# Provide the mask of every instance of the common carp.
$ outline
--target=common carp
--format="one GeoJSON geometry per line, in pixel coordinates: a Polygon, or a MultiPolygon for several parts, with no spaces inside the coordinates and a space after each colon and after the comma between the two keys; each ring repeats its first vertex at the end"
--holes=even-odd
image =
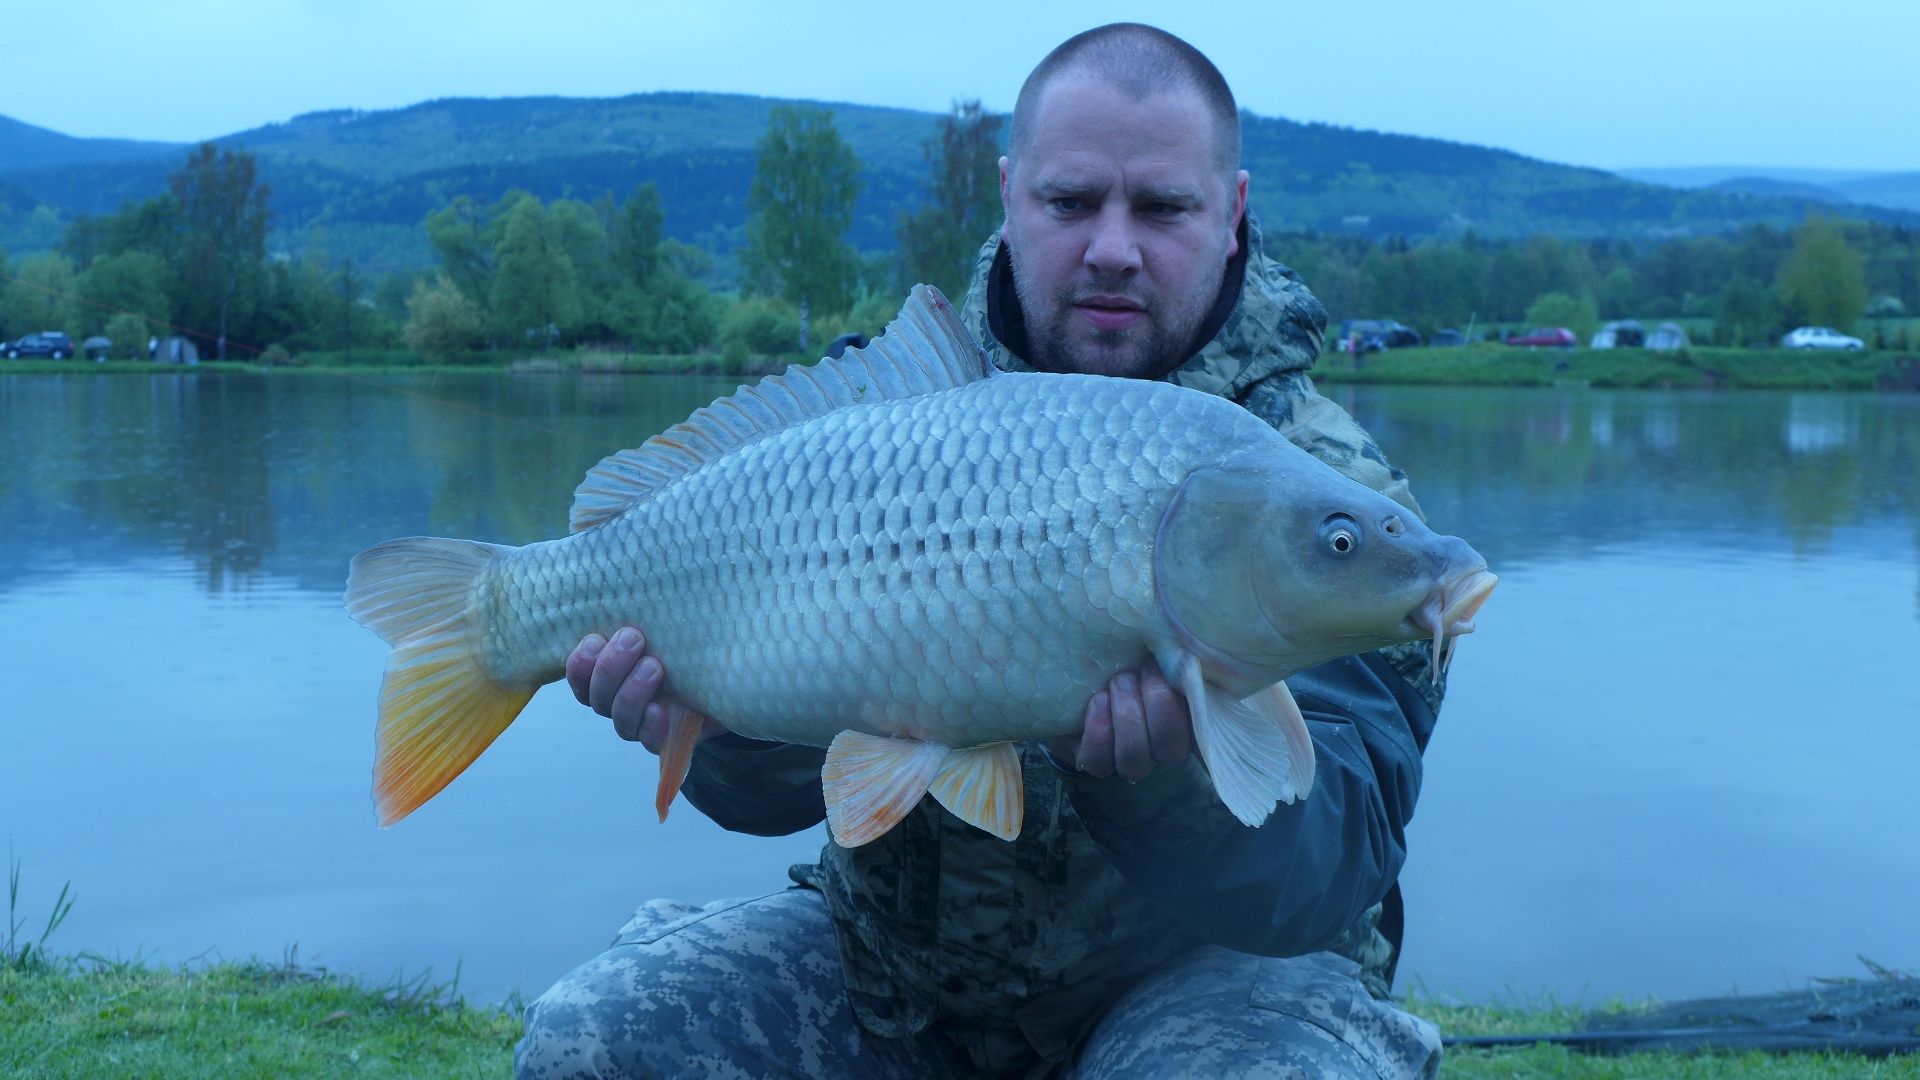
{"type": "Polygon", "coordinates": [[[881,836],[929,793],[960,818],[1008,840],[1019,834],[1022,810],[1018,742],[1078,732],[1090,697],[1116,675],[1154,658],[1189,705],[1197,749],[1225,806],[1250,827],[1311,788],[1313,744],[1283,678],[1329,659],[1428,638],[1438,665],[1496,582],[1464,541],[1435,534],[1407,508],[1322,464],[1232,401],[1159,381],[994,371],[940,293],[920,285],[889,329],[869,346],[745,386],[642,445],[605,458],[576,490],[569,537],[516,548],[423,536],[381,543],[353,559],[345,598],[350,614],[394,647],[380,692],[374,789],[380,823],[390,826],[442,790],[510,724],[540,685],[563,678],[565,657],[585,634],[639,625],[665,667],[670,726],[656,799],[662,820],[685,775],[704,716],[747,738],[827,746],[823,787],[832,837],[849,848],[881,836]]]}

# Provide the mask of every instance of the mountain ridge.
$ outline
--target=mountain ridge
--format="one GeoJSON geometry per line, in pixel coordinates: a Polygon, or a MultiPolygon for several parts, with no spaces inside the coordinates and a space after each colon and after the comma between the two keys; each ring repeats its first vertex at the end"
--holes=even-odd
{"type": "MultiPolygon", "coordinates": [[[[254,151],[275,191],[276,247],[352,256],[372,270],[422,266],[431,257],[419,226],[426,213],[461,194],[488,203],[513,187],[547,198],[625,194],[642,181],[662,189],[668,235],[726,255],[739,241],[756,142],[773,107],[793,103],[826,106],[863,165],[864,187],[849,237],[865,251],[891,250],[896,215],[917,205],[925,175],[922,141],[934,132],[940,114],[891,107],[764,98],[749,95],[667,91],[603,98],[441,98],[389,110],[326,110],[220,137],[214,143],[254,151]]],[[[1803,187],[1774,193],[1653,186],[1593,168],[1547,162],[1504,149],[1243,113],[1243,163],[1253,176],[1249,201],[1267,229],[1428,238],[1473,232],[1487,237],[1518,237],[1541,231],[1582,238],[1655,239],[1726,231],[1749,223],[1794,224],[1810,211],[1839,212],[1920,227],[1920,212],[1820,200],[1803,187]]],[[[28,124],[0,123],[0,181],[70,218],[159,193],[187,147],[129,140],[78,140],[41,129],[39,165],[21,166],[5,150],[28,124]]],[[[17,233],[19,195],[0,201],[0,245],[17,233]]]]}

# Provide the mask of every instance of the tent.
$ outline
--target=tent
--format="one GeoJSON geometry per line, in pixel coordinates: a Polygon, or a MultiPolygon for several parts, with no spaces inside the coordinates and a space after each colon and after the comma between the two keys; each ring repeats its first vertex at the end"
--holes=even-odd
{"type": "Polygon", "coordinates": [[[1618,347],[1641,347],[1645,341],[1645,333],[1642,324],[1634,320],[1621,320],[1606,323],[1591,339],[1590,347],[1594,349],[1610,349],[1618,347]]]}
{"type": "Polygon", "coordinates": [[[176,336],[160,340],[153,356],[154,360],[158,362],[195,365],[200,361],[197,347],[188,339],[176,336]]]}
{"type": "Polygon", "coordinates": [[[1675,350],[1689,348],[1691,344],[1686,331],[1676,323],[1665,322],[1660,324],[1646,342],[1645,348],[1656,350],[1675,350]]]}

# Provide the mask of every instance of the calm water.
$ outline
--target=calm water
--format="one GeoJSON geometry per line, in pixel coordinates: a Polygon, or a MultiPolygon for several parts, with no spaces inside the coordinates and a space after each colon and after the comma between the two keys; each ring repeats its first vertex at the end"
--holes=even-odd
{"type": "MultiPolygon", "coordinates": [[[[486,996],[539,989],[601,947],[636,903],[659,895],[695,901],[782,888],[787,864],[812,859],[822,833],[775,840],[726,835],[681,803],[666,827],[652,821],[653,759],[551,687],[485,757],[435,801],[391,831],[375,830],[367,793],[373,700],[385,648],[339,610],[347,560],[372,542],[420,532],[519,543],[563,533],[569,493],[589,463],[676,420],[730,386],[721,380],[527,375],[374,379],[190,376],[0,378],[0,823],[26,867],[25,909],[39,914],[67,878],[81,897],[56,946],[168,959],[281,953],[376,977],[431,968],[486,996]]],[[[1505,579],[1457,661],[1412,836],[1404,977],[1475,998],[1504,989],[1684,996],[1859,971],[1854,955],[1919,968],[1920,581],[1920,399],[1892,396],[1389,389],[1335,392],[1410,473],[1435,525],[1472,540],[1505,579]]]]}

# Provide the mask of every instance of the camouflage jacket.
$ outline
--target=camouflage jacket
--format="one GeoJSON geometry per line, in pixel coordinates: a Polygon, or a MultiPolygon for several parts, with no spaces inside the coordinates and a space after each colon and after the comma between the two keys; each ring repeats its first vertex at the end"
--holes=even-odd
{"type": "MultiPolygon", "coordinates": [[[[823,892],[836,923],[849,994],[860,1024],[881,1037],[910,1037],[935,1024],[986,1072],[1043,1072],[1064,1057],[1104,1007],[1146,970],[1204,941],[1274,957],[1334,950],[1361,963],[1370,990],[1385,996],[1396,949],[1378,927],[1404,857],[1404,833],[1421,780],[1420,760],[1443,690],[1428,679],[1424,645],[1334,661],[1288,680],[1315,739],[1318,766],[1314,791],[1255,830],[1240,825],[1220,804],[1197,757],[1157,771],[1137,785],[1062,770],[1037,744],[1024,747],[1025,819],[1017,840],[1007,843],[957,820],[930,798],[882,839],[852,851],[828,842],[818,864],[793,868],[795,881],[823,892]]],[[[1214,320],[1219,328],[1197,355],[1166,377],[1172,382],[1233,398],[1335,468],[1419,511],[1406,482],[1346,412],[1316,393],[1306,373],[1318,354],[1326,313],[1294,273],[1265,257],[1251,222],[1214,320]]],[[[823,820],[819,748],[758,742],[726,734],[701,745],[684,789],[692,803],[726,828],[765,836],[799,831],[823,820]]],[[[963,316],[993,361],[1004,370],[1032,370],[993,332],[1013,294],[998,235],[985,244],[963,316]]],[[[1388,903],[1384,924],[1397,939],[1397,909],[1388,903]]]]}

